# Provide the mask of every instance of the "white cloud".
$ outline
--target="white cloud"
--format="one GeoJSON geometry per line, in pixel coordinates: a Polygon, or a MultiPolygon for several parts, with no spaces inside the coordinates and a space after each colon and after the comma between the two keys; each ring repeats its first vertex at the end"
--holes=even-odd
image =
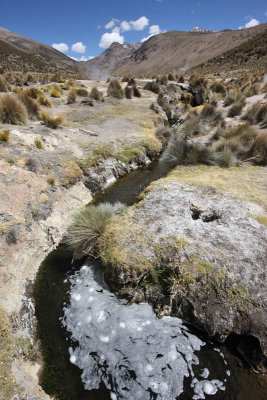
{"type": "Polygon", "coordinates": [[[61,52],[68,52],[69,48],[67,44],[65,43],[54,43],[53,42],[52,47],[55,49],[61,52]]]}
{"type": "Polygon", "coordinates": [[[84,57],[86,56],[84,56],[79,57],[81,58],[73,57],[69,57],[76,61],[87,61],[92,59],[96,57],[92,56],[84,57]]]}
{"type": "Polygon", "coordinates": [[[105,25],[105,29],[106,29],[108,30],[113,28],[116,24],[120,22],[120,20],[116,18],[112,18],[110,22],[109,22],[105,25]]]}
{"type": "Polygon", "coordinates": [[[130,31],[132,28],[131,24],[130,23],[126,21],[122,21],[121,24],[121,28],[122,32],[126,31],[130,31]]]}
{"type": "Polygon", "coordinates": [[[85,53],[86,49],[86,47],[82,42],[78,42],[74,44],[73,44],[71,48],[72,51],[78,53],[82,54],[85,53]]]}
{"type": "Polygon", "coordinates": [[[124,37],[117,32],[112,32],[110,33],[106,33],[102,35],[99,45],[100,48],[104,48],[105,49],[109,47],[113,42],[117,42],[121,44],[125,43],[124,42],[124,37]]]}
{"type": "Polygon", "coordinates": [[[141,43],[145,42],[147,40],[151,37],[158,34],[166,32],[166,30],[161,30],[159,26],[160,25],[151,25],[149,28],[149,36],[145,37],[141,40],[141,43]]]}
{"type": "Polygon", "coordinates": [[[119,33],[120,33],[120,27],[115,26],[112,30],[112,32],[119,33]]]}
{"type": "Polygon", "coordinates": [[[161,31],[159,25],[151,25],[149,28],[149,34],[151,35],[155,35],[161,33],[161,31]]]}
{"type": "Polygon", "coordinates": [[[130,23],[132,27],[132,29],[139,31],[139,30],[143,30],[149,23],[149,19],[147,17],[143,16],[141,17],[135,21],[130,21],[130,23]]]}
{"type": "Polygon", "coordinates": [[[115,25],[115,24],[114,20],[111,20],[110,22],[105,25],[105,29],[110,29],[114,27],[115,25]]]}
{"type": "Polygon", "coordinates": [[[244,29],[253,27],[259,25],[259,21],[257,19],[253,18],[251,18],[251,20],[244,25],[246,26],[239,26],[239,29],[244,29]]]}

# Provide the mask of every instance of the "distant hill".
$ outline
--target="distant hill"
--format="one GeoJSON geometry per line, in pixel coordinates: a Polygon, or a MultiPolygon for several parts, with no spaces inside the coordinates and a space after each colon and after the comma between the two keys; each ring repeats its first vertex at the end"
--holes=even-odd
{"type": "Polygon", "coordinates": [[[89,77],[93,79],[99,80],[103,80],[107,79],[114,70],[120,66],[121,62],[129,59],[133,54],[141,45],[136,43],[128,43],[120,44],[113,42],[110,47],[97,57],[91,60],[84,62],[83,65],[89,73],[89,77]]]}
{"type": "Polygon", "coordinates": [[[9,31],[0,27],[0,69],[6,71],[10,70],[15,71],[55,72],[61,70],[65,72],[73,73],[77,73],[80,67],[80,64],[57,50],[49,46],[9,31]]]}
{"type": "Polygon", "coordinates": [[[247,29],[232,31],[213,32],[206,34],[195,32],[172,31],[154,36],[149,39],[140,46],[129,58],[120,60],[120,66],[113,71],[113,75],[123,75],[129,73],[135,74],[158,73],[162,73],[172,71],[182,72],[192,67],[205,63],[209,60],[221,55],[221,54],[234,48],[262,33],[267,28],[267,24],[263,24],[247,29]]]}
{"type": "Polygon", "coordinates": [[[221,54],[221,55],[209,60],[205,63],[198,66],[193,69],[203,72],[215,72],[219,70],[231,70],[236,69],[241,67],[248,67],[257,69],[262,68],[267,70],[267,28],[263,32],[250,39],[238,46],[228,51],[221,54]]]}

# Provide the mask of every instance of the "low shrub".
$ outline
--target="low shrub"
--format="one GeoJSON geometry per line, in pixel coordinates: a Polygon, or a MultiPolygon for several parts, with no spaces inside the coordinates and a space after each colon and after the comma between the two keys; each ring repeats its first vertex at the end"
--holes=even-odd
{"type": "Polygon", "coordinates": [[[75,103],[75,102],[77,98],[77,93],[75,89],[70,89],[68,93],[67,100],[67,104],[71,104],[75,103]]]}
{"type": "Polygon", "coordinates": [[[4,76],[0,75],[0,92],[7,92],[8,90],[8,83],[4,76]]]}
{"type": "Polygon", "coordinates": [[[145,90],[147,90],[151,91],[156,94],[159,94],[160,92],[160,90],[159,86],[156,82],[152,81],[153,82],[147,82],[145,86],[144,87],[145,90]]]}
{"type": "Polygon", "coordinates": [[[252,124],[263,123],[267,123],[267,104],[262,104],[259,102],[250,107],[245,113],[242,117],[242,119],[247,121],[251,123],[252,124]]]}
{"type": "Polygon", "coordinates": [[[9,142],[10,138],[10,131],[6,129],[2,130],[0,132],[0,142],[9,142]]]}
{"type": "Polygon", "coordinates": [[[61,97],[61,92],[58,90],[54,88],[52,88],[49,90],[49,94],[52,96],[50,97],[59,98],[61,97]]]}
{"type": "Polygon", "coordinates": [[[116,79],[114,79],[109,82],[107,93],[109,97],[110,96],[118,99],[122,99],[124,96],[124,92],[118,80],[116,79]]]}
{"type": "Polygon", "coordinates": [[[44,110],[40,110],[39,115],[40,120],[42,120],[45,125],[53,129],[55,129],[64,122],[64,117],[60,116],[56,116],[52,115],[46,111],[44,110]]]}
{"type": "Polygon", "coordinates": [[[97,101],[99,101],[104,102],[104,98],[102,94],[97,88],[98,87],[93,87],[91,91],[89,96],[93,99],[97,101]]]}
{"type": "Polygon", "coordinates": [[[27,123],[28,117],[27,110],[23,103],[16,97],[12,95],[6,94],[4,94],[0,96],[0,120],[2,123],[6,123],[18,125],[24,125],[27,123]]]}
{"type": "Polygon", "coordinates": [[[123,207],[121,203],[115,203],[114,205],[107,203],[103,203],[97,206],[93,205],[87,206],[74,216],[72,224],[70,225],[64,238],[64,241],[67,246],[73,253],[74,259],[80,259],[86,256],[95,254],[98,240],[104,232],[113,214],[121,211],[123,207]]]}

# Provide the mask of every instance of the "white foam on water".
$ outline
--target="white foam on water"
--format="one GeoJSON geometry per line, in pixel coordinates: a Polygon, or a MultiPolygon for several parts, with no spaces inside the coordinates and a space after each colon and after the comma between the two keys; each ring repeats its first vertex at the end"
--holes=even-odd
{"type": "MultiPolygon", "coordinates": [[[[70,304],[64,308],[64,315],[62,323],[71,334],[72,338],[76,345],[69,349],[71,363],[82,369],[81,377],[86,390],[98,389],[102,381],[110,391],[110,400],[151,400],[151,392],[157,400],[174,400],[183,392],[184,378],[191,377],[191,383],[194,399],[205,399],[205,395],[210,395],[224,389],[223,383],[217,380],[207,380],[210,371],[205,367],[199,376],[194,378],[193,366],[200,363],[196,354],[205,343],[189,332],[180,319],[172,317],[165,317],[158,319],[150,306],[144,303],[127,306],[125,300],[119,299],[110,293],[103,280],[102,274],[93,266],[84,266],[74,276],[70,277],[70,304]],[[89,295],[94,290],[94,297],[89,295]]],[[[216,357],[223,361],[222,356],[216,352],[216,357]]]]}

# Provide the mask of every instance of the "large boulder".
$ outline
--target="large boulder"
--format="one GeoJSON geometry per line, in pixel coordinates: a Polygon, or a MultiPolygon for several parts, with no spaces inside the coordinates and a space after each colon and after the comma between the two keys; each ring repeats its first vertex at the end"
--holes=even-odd
{"type": "MultiPolygon", "coordinates": [[[[266,275],[266,218],[264,209],[258,204],[244,200],[243,186],[254,174],[246,176],[246,169],[221,170],[216,167],[203,167],[213,172],[214,182],[210,181],[210,185],[201,182],[201,173],[198,184],[192,184],[189,179],[178,173],[154,183],[143,196],[143,201],[128,210],[127,214],[115,218],[100,242],[100,252],[102,259],[107,266],[106,275],[112,287],[119,292],[133,297],[133,300],[149,300],[159,313],[176,315],[194,324],[206,332],[208,336],[223,341],[232,333],[240,335],[253,336],[263,351],[267,352],[266,275]],[[222,174],[222,181],[232,182],[235,173],[236,187],[240,186],[240,193],[227,192],[215,184],[216,176],[222,174]]],[[[264,357],[257,355],[252,361],[259,368],[264,369],[264,357]]],[[[264,168],[254,170],[258,176],[264,176],[264,168]]],[[[264,200],[260,196],[262,188],[257,180],[259,193],[258,201],[264,200]]],[[[193,168],[192,175],[196,174],[193,168]]]]}

